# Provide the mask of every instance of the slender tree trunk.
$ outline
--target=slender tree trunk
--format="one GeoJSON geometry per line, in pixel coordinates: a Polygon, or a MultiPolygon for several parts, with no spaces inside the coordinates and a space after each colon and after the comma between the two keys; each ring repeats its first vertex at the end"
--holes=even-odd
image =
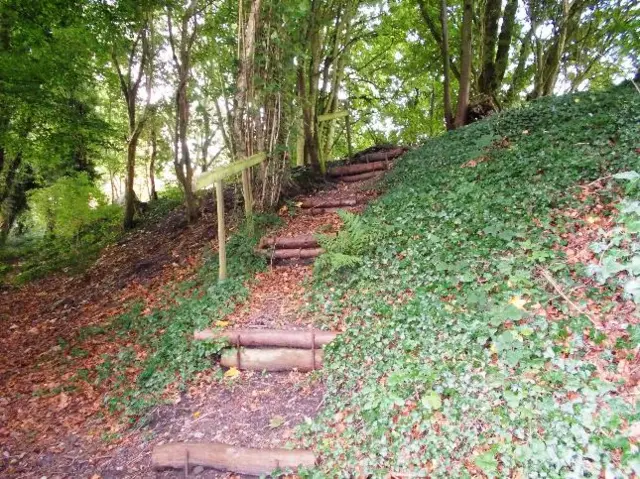
{"type": "Polygon", "coordinates": [[[442,34],[441,53],[443,64],[444,86],[443,84],[444,94],[444,109],[446,126],[448,130],[453,129],[453,112],[451,102],[450,69],[449,41],[448,30],[447,0],[440,0],[440,18],[442,34]]]}
{"type": "Polygon", "coordinates": [[[136,197],[134,188],[136,155],[138,138],[134,135],[130,140],[127,146],[127,172],[125,194],[125,202],[124,225],[124,229],[130,229],[134,226],[135,204],[136,197]]]}
{"type": "Polygon", "coordinates": [[[435,84],[434,84],[431,91],[430,100],[429,119],[430,117],[430,127],[429,125],[430,136],[434,136],[434,129],[435,107],[435,100],[436,96],[435,91],[435,84]]]}
{"type": "Polygon", "coordinates": [[[513,103],[513,102],[524,87],[527,76],[527,67],[526,62],[530,52],[532,35],[534,30],[530,30],[525,36],[522,41],[518,57],[518,62],[514,71],[509,89],[506,95],[506,104],[513,103]]]}
{"type": "Polygon", "coordinates": [[[569,0],[562,0],[563,10],[563,16],[559,34],[553,48],[552,48],[545,64],[545,73],[544,77],[543,90],[542,95],[547,96],[553,94],[554,89],[557,79],[560,67],[560,63],[563,55],[567,39],[570,19],[569,16],[569,0]]]}
{"type": "Polygon", "coordinates": [[[253,0],[247,21],[245,26],[242,11],[242,0],[239,0],[238,43],[239,48],[238,69],[236,85],[235,108],[233,122],[233,141],[235,149],[234,156],[240,158],[247,156],[248,146],[247,144],[248,140],[245,134],[247,127],[247,110],[249,102],[249,76],[253,69],[253,63],[254,59],[256,30],[261,6],[261,0],[253,0]]]}
{"type": "Polygon", "coordinates": [[[155,167],[157,156],[157,133],[154,127],[151,133],[151,151],[149,168],[150,192],[150,196],[151,200],[158,200],[158,195],[156,190],[155,177],[155,167]]]}
{"type": "Polygon", "coordinates": [[[469,106],[470,94],[472,52],[473,0],[464,0],[464,5],[462,29],[461,61],[460,84],[457,107],[457,111],[454,126],[456,128],[466,125],[467,120],[469,106]]]}

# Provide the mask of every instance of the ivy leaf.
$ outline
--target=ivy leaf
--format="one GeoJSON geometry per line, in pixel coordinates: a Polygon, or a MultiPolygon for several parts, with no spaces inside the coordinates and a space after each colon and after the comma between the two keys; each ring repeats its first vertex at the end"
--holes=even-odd
{"type": "Polygon", "coordinates": [[[631,297],[636,304],[640,304],[640,279],[634,279],[627,282],[624,287],[624,291],[627,295],[631,297]]]}
{"type": "Polygon", "coordinates": [[[422,397],[421,403],[422,401],[423,406],[431,410],[439,410],[442,406],[442,401],[440,395],[433,390],[422,397]]]}
{"type": "Polygon", "coordinates": [[[640,174],[635,171],[625,171],[627,172],[623,172],[612,175],[614,179],[636,181],[640,178],[640,174]]]}
{"type": "Polygon", "coordinates": [[[476,457],[474,461],[475,465],[481,469],[487,476],[492,477],[497,474],[498,463],[496,459],[493,451],[489,451],[476,457]]]}

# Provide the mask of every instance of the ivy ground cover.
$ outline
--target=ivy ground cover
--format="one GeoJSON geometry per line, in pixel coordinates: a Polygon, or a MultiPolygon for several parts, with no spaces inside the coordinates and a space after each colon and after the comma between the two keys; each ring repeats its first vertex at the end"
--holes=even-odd
{"type": "Polygon", "coordinates": [[[638,199],[640,96],[630,85],[622,85],[612,90],[543,99],[434,139],[404,157],[387,179],[386,192],[359,220],[349,223],[338,244],[327,243],[326,265],[334,257],[340,263],[319,273],[314,303],[329,325],[341,324],[347,330],[328,348],[325,365],[328,393],[322,415],[301,428],[302,438],[320,453],[323,465],[307,474],[314,477],[346,477],[358,473],[377,478],[406,474],[434,477],[632,477],[640,472],[638,449],[640,411],[637,406],[640,331],[637,318],[640,211],[638,199]]]}

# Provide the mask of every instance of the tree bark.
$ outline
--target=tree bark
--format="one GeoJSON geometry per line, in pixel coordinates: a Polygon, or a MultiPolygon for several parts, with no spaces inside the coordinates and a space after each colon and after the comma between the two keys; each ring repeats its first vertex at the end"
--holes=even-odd
{"type": "Polygon", "coordinates": [[[533,30],[529,30],[523,39],[521,45],[518,57],[518,62],[514,71],[509,89],[506,95],[506,103],[509,104],[514,102],[518,95],[524,88],[527,76],[527,67],[526,62],[530,52],[531,45],[531,41],[533,34],[533,30]]]}
{"type": "Polygon", "coordinates": [[[154,125],[151,132],[151,151],[149,168],[150,192],[150,196],[151,200],[158,200],[158,195],[156,190],[155,177],[155,173],[157,154],[157,133],[155,125],[154,125]]]}
{"type": "Polygon", "coordinates": [[[457,128],[465,125],[467,121],[470,95],[472,52],[473,4],[473,0],[464,0],[464,5],[462,29],[461,60],[460,83],[457,107],[457,112],[455,120],[454,127],[457,128]]]}
{"type": "Polygon", "coordinates": [[[444,94],[444,103],[445,121],[447,129],[450,130],[454,128],[453,112],[451,102],[451,94],[450,77],[449,73],[450,69],[449,41],[448,30],[447,0],[440,0],[440,20],[442,33],[441,52],[443,66],[444,86],[443,84],[444,94]]]}
{"type": "MultiPolygon", "coordinates": [[[[498,39],[498,23],[500,19],[502,0],[486,0],[482,23],[483,27],[482,50],[482,69],[479,78],[479,91],[484,94],[489,95],[493,97],[495,84],[495,71],[496,47],[498,39]]],[[[463,38],[462,42],[464,43],[464,35],[465,23],[463,18],[463,38]]],[[[464,71],[464,65],[460,68],[464,71]]],[[[467,8],[465,3],[465,13],[467,8]]]]}
{"type": "Polygon", "coordinates": [[[503,21],[498,41],[498,45],[495,62],[495,68],[494,79],[491,84],[493,95],[495,96],[503,82],[504,78],[509,62],[509,52],[513,36],[515,25],[515,20],[518,7],[518,0],[508,0],[503,15],[503,21]]]}
{"type": "Polygon", "coordinates": [[[178,76],[178,85],[176,89],[176,133],[181,155],[176,151],[174,158],[176,174],[183,188],[185,199],[187,218],[189,222],[196,221],[198,214],[198,210],[193,185],[193,169],[188,142],[188,129],[190,118],[190,107],[188,93],[188,87],[191,76],[191,57],[192,49],[197,33],[197,23],[196,14],[197,0],[192,0],[182,16],[181,24],[179,52],[173,35],[172,18],[172,9],[168,7],[168,27],[170,44],[175,68],[178,76]],[[193,26],[190,30],[189,25],[193,20],[193,26]]]}

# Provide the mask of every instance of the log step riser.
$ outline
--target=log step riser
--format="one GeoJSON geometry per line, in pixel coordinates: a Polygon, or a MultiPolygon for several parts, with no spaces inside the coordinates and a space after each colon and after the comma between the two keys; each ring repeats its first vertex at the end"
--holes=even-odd
{"type": "Polygon", "coordinates": [[[228,348],[223,350],[220,363],[224,367],[234,367],[241,370],[262,371],[278,372],[296,370],[302,372],[307,372],[322,369],[323,353],[322,349],[300,349],[280,348],[246,349],[228,348]]]}
{"type": "Polygon", "coordinates": [[[379,171],[375,171],[373,172],[360,174],[347,176],[343,176],[337,179],[340,181],[350,183],[369,180],[382,176],[383,172],[379,171]]]}
{"type": "Polygon", "coordinates": [[[312,331],[300,330],[280,330],[268,329],[262,330],[242,329],[219,331],[207,329],[208,330],[199,331],[194,334],[194,339],[199,340],[224,339],[233,345],[247,347],[275,347],[309,349],[320,348],[329,343],[338,336],[338,332],[316,330],[312,331]]]}
{"type": "Polygon", "coordinates": [[[341,177],[380,171],[384,171],[390,169],[392,165],[392,162],[386,161],[379,161],[381,162],[365,163],[335,167],[329,170],[329,176],[336,177],[341,177]]]}
{"type": "Polygon", "coordinates": [[[242,448],[219,443],[170,443],[154,447],[151,459],[154,470],[176,469],[188,472],[190,467],[199,466],[215,469],[219,471],[259,476],[269,474],[277,469],[290,469],[295,471],[302,467],[311,469],[316,463],[316,457],[311,451],[303,450],[242,448]]]}
{"type": "Polygon", "coordinates": [[[352,207],[357,206],[358,202],[357,198],[343,198],[343,199],[311,201],[301,203],[301,208],[306,209],[314,209],[335,208],[339,208],[352,207]]]}
{"type": "Polygon", "coordinates": [[[298,248],[296,249],[290,248],[288,249],[265,249],[257,250],[256,253],[270,260],[292,260],[313,259],[325,252],[322,248],[298,248]]]}

